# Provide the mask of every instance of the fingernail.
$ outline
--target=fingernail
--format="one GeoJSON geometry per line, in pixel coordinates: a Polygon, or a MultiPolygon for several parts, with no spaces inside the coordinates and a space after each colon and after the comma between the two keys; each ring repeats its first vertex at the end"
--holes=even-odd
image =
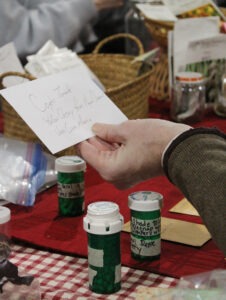
{"type": "Polygon", "coordinates": [[[96,133],[99,131],[100,127],[101,126],[97,123],[96,123],[92,126],[92,130],[95,134],[96,133]]]}

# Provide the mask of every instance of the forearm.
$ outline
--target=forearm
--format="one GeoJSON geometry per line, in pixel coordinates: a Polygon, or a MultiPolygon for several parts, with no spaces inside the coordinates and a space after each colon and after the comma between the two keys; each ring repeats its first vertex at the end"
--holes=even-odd
{"type": "Polygon", "coordinates": [[[60,47],[66,46],[75,43],[81,33],[82,29],[96,17],[97,13],[95,6],[91,0],[79,0],[57,1],[42,1],[41,3],[34,5],[34,8],[21,5],[19,1],[13,0],[8,0],[0,4],[0,22],[2,29],[4,25],[4,33],[0,39],[0,45],[13,41],[21,58],[31,53],[35,53],[49,38],[60,47]],[[17,22],[17,26],[12,26],[13,22],[17,22]]]}
{"type": "Polygon", "coordinates": [[[194,206],[198,211],[208,229],[219,248],[223,251],[226,257],[226,141],[225,135],[218,133],[208,131],[200,133],[196,130],[190,130],[176,139],[167,150],[164,157],[164,168],[170,180],[182,191],[185,196],[194,206]]]}

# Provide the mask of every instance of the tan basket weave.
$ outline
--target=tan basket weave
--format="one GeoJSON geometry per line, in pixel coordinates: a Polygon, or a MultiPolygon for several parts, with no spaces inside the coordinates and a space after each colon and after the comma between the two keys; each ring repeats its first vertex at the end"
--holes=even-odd
{"type": "MultiPolygon", "coordinates": [[[[135,41],[137,44],[139,54],[143,54],[143,47],[140,41],[135,36],[124,34],[116,34],[116,35],[106,38],[98,44],[93,53],[80,56],[84,61],[97,76],[106,88],[106,93],[109,97],[125,114],[129,119],[144,118],[148,117],[148,104],[150,76],[154,70],[149,70],[144,74],[140,76],[137,76],[141,66],[140,62],[131,64],[134,58],[135,57],[122,54],[100,54],[99,51],[105,44],[119,38],[129,38],[135,41]]],[[[41,142],[38,138],[6,100],[2,98],[2,105],[4,125],[4,136],[16,138],[24,141],[41,142]]],[[[30,80],[36,79],[29,74],[25,74],[16,72],[8,72],[0,75],[0,88],[4,88],[3,79],[9,76],[21,76],[30,80]]],[[[75,154],[74,146],[58,153],[57,156],[64,155],[71,155],[75,154]]]]}
{"type": "Polygon", "coordinates": [[[123,54],[104,54],[99,53],[104,45],[116,39],[123,38],[130,38],[137,44],[138,50],[138,54],[143,54],[144,50],[140,40],[134,36],[129,34],[116,34],[106,38],[100,42],[94,50],[92,54],[82,55],[80,56],[90,68],[98,77],[106,88],[106,93],[109,97],[122,111],[129,119],[145,118],[148,117],[149,106],[148,105],[149,90],[150,80],[149,81],[150,76],[155,70],[151,69],[141,76],[137,76],[141,66],[141,62],[134,63],[130,63],[134,60],[134,56],[131,56],[123,54]]]}

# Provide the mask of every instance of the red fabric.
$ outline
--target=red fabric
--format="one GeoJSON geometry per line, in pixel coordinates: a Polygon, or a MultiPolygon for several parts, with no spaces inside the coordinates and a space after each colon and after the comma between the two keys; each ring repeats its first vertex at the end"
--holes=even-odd
{"type": "MultiPolygon", "coordinates": [[[[55,187],[37,196],[36,205],[31,209],[25,209],[21,207],[11,206],[12,212],[12,237],[25,241],[35,245],[56,250],[65,253],[86,257],[87,255],[87,237],[83,227],[83,216],[72,218],[61,218],[57,217],[57,191],[55,187]]],[[[182,276],[198,273],[218,268],[226,268],[226,263],[222,254],[215,246],[212,241],[200,248],[191,247],[170,242],[162,241],[162,252],[160,260],[153,262],[140,263],[134,260],[130,256],[130,238],[129,234],[123,232],[121,242],[122,264],[126,266],[142,269],[161,274],[178,278],[182,276]]],[[[159,177],[141,184],[127,191],[119,191],[109,184],[105,182],[100,183],[86,188],[86,205],[92,202],[102,200],[107,200],[116,202],[120,207],[120,211],[124,217],[126,223],[129,219],[129,211],[127,203],[128,194],[137,190],[150,190],[160,192],[164,195],[164,200],[163,216],[172,217],[168,210],[171,207],[182,198],[182,194],[163,177],[159,177]]],[[[176,215],[177,219],[191,220],[195,222],[201,222],[198,217],[185,217],[180,214],[176,215]]],[[[88,169],[87,176],[95,171],[88,169]]],[[[176,214],[173,214],[174,219],[176,214]]]]}
{"type": "MultiPolygon", "coordinates": [[[[11,205],[12,213],[12,237],[29,243],[60,252],[81,256],[87,256],[87,238],[86,233],[83,229],[83,216],[72,218],[61,218],[57,217],[58,212],[57,191],[56,187],[54,187],[38,195],[33,208],[27,208],[11,205]]],[[[198,273],[211,270],[218,268],[226,268],[226,262],[222,253],[217,249],[212,240],[207,243],[201,248],[187,246],[170,242],[162,241],[162,252],[160,260],[153,262],[145,262],[141,263],[132,259],[130,255],[130,238],[129,234],[123,232],[121,241],[122,263],[124,265],[178,278],[182,276],[198,273]]],[[[95,171],[88,166],[85,182],[86,182],[85,197],[86,208],[89,203],[96,201],[105,200],[114,201],[119,205],[121,213],[124,217],[126,223],[129,219],[129,212],[127,200],[130,193],[139,190],[149,190],[159,192],[164,195],[164,205],[162,213],[163,216],[176,218],[201,223],[200,217],[188,216],[180,214],[173,214],[167,211],[183,197],[182,193],[164,177],[158,177],[140,184],[126,191],[119,191],[111,185],[103,181],[95,171]]],[[[167,102],[159,102],[152,100],[150,102],[150,117],[167,119],[169,111],[169,106],[167,102]]],[[[209,111],[206,116],[204,121],[194,125],[199,126],[217,127],[226,133],[226,120],[219,118],[209,111]]]]}

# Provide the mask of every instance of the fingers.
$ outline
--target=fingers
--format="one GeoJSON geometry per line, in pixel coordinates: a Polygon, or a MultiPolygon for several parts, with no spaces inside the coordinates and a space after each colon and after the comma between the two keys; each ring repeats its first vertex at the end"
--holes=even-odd
{"type": "Polygon", "coordinates": [[[124,142],[124,139],[121,133],[120,129],[120,125],[105,124],[101,123],[97,123],[93,125],[92,129],[95,134],[100,138],[105,141],[110,143],[113,144],[113,143],[120,144],[124,142]]]}
{"type": "Polygon", "coordinates": [[[91,165],[98,165],[98,155],[100,151],[96,145],[94,145],[88,141],[83,141],[77,145],[77,149],[79,154],[85,161],[91,165]]]}
{"type": "Polygon", "coordinates": [[[100,168],[103,164],[104,160],[103,159],[103,155],[109,153],[109,154],[114,151],[121,147],[117,144],[111,144],[100,139],[96,137],[93,137],[86,141],[79,143],[76,147],[78,155],[79,155],[95,168],[100,168]]]}
{"type": "Polygon", "coordinates": [[[87,141],[99,150],[102,151],[108,151],[116,149],[117,146],[114,144],[112,144],[103,140],[98,137],[95,137],[91,138],[87,141]]]}

